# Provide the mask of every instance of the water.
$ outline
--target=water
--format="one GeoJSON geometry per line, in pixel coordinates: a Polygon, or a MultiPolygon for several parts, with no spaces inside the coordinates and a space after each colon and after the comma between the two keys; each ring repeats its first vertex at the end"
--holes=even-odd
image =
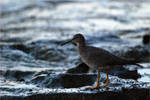
{"type": "MultiPolygon", "coordinates": [[[[29,92],[31,88],[32,90],[36,90],[38,91],[44,87],[31,82],[37,73],[44,73],[39,77],[39,82],[43,82],[43,85],[47,84],[50,85],[53,83],[45,83],[44,81],[51,79],[57,79],[57,75],[65,73],[65,71],[77,65],[80,61],[77,51],[73,45],[69,45],[62,47],[58,45],[68,39],[72,38],[73,35],[77,33],[82,33],[86,38],[89,44],[94,46],[101,47],[117,55],[118,55],[130,58],[139,58],[143,59],[141,64],[146,67],[142,69],[138,69],[138,72],[142,77],[136,80],[145,83],[150,83],[150,58],[149,60],[150,47],[142,44],[142,37],[146,34],[150,34],[150,2],[147,0],[125,0],[127,1],[120,0],[91,0],[93,1],[85,0],[80,0],[76,1],[68,0],[57,0],[53,1],[47,0],[4,0],[0,2],[0,68],[0,76],[1,96],[10,95],[14,96],[19,92],[21,96],[24,91],[29,92]],[[52,73],[52,76],[46,77],[46,76],[52,73]],[[15,88],[21,89],[19,91],[15,88]],[[12,91],[14,88],[15,92],[12,91]]],[[[55,87],[63,88],[59,84],[55,87]]],[[[24,94],[28,96],[28,93],[24,94]]]]}

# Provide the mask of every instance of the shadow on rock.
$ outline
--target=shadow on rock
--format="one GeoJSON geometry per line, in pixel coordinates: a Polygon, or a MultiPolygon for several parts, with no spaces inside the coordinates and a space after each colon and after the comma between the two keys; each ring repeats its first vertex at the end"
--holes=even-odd
{"type": "MultiPolygon", "coordinates": [[[[137,70],[131,70],[131,71],[127,69],[122,66],[114,66],[113,69],[112,68],[109,72],[110,75],[114,75],[120,77],[118,78],[131,79],[135,79],[135,80],[141,77],[141,75],[137,73],[137,70]],[[114,68],[115,67],[117,68],[114,68]]],[[[77,73],[75,74],[83,73],[87,73],[89,71],[89,67],[84,63],[81,63],[74,68],[69,69],[66,73],[70,73],[74,74],[77,73]]]]}
{"type": "Polygon", "coordinates": [[[94,84],[94,83],[96,79],[96,75],[92,75],[84,74],[80,75],[82,74],[77,75],[79,74],[67,74],[61,77],[62,86],[65,88],[76,88],[80,87],[94,84]]]}

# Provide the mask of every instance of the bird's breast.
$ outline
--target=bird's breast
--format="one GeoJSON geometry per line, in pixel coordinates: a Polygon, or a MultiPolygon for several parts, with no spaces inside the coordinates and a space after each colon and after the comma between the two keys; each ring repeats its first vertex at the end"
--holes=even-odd
{"type": "Polygon", "coordinates": [[[89,66],[90,68],[94,68],[94,66],[95,66],[93,61],[91,59],[90,61],[90,56],[87,50],[86,52],[86,49],[83,49],[81,50],[79,49],[78,51],[81,58],[83,62],[89,66]]]}

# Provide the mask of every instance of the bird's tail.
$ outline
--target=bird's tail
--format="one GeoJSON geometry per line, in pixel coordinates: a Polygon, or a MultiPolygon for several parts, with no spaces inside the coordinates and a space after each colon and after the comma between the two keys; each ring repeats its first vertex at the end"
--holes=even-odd
{"type": "Polygon", "coordinates": [[[135,65],[140,67],[141,68],[145,67],[137,63],[141,62],[139,60],[131,59],[126,59],[126,62],[124,62],[131,65],[135,65]]]}

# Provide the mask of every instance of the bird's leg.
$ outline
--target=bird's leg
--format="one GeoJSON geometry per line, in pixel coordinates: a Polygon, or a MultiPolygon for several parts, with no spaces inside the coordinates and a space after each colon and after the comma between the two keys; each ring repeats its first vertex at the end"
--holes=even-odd
{"type": "Polygon", "coordinates": [[[96,86],[88,87],[91,89],[98,89],[99,88],[100,76],[100,71],[98,69],[97,78],[97,82],[96,86]]]}
{"type": "Polygon", "coordinates": [[[109,81],[108,72],[106,72],[106,84],[99,87],[101,87],[102,88],[110,86],[109,85],[109,81]]]}
{"type": "Polygon", "coordinates": [[[108,72],[106,72],[106,87],[110,86],[109,85],[109,81],[108,72]]]}

